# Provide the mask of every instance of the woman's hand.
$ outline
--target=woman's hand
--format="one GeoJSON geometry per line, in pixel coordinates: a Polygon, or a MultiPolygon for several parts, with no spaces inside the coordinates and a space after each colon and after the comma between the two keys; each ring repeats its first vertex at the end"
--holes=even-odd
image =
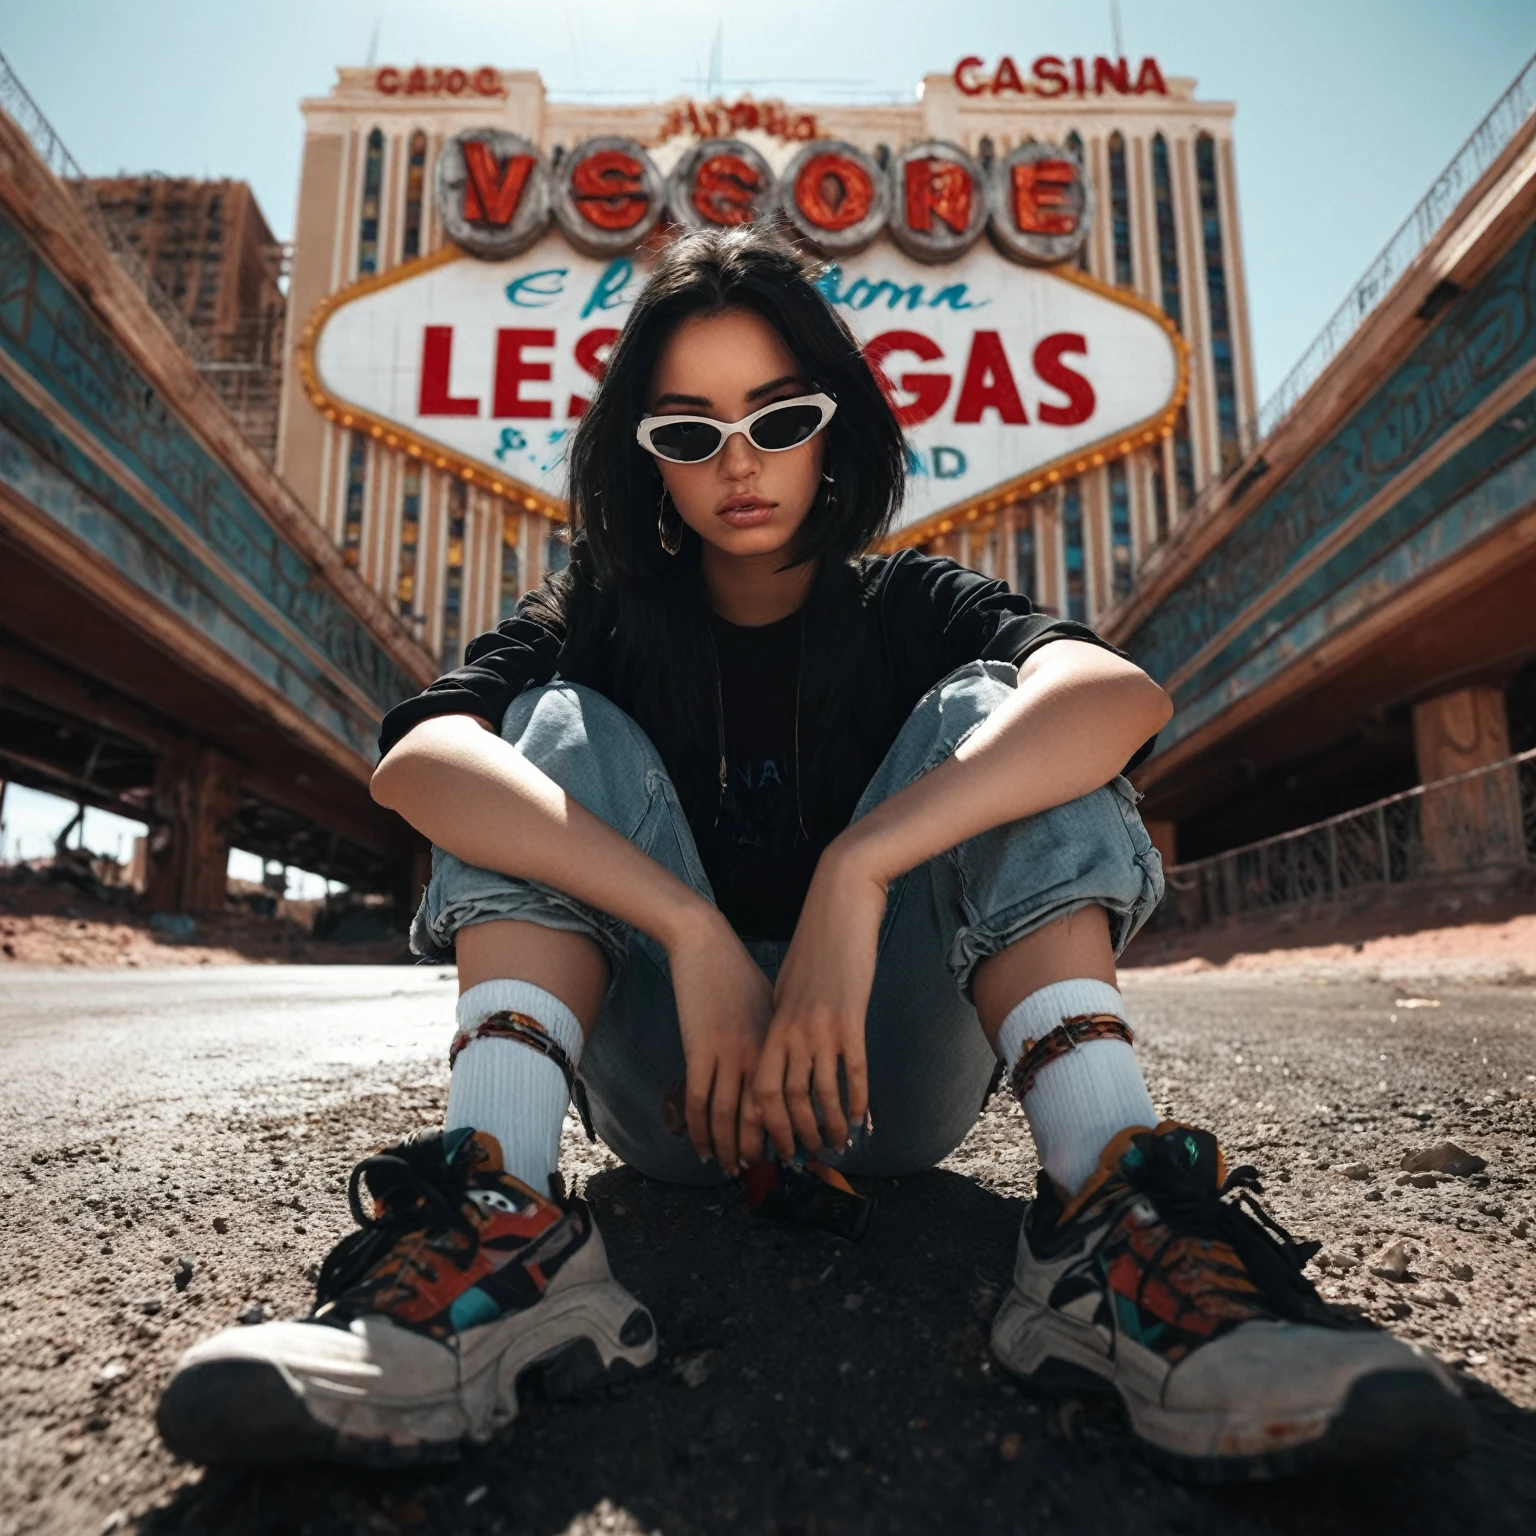
{"type": "Polygon", "coordinates": [[[796,1134],[805,1147],[845,1148],[851,1125],[861,1124],[869,1110],[865,1026],[887,893],[885,881],[859,860],[850,841],[830,844],[820,860],[774,990],[774,1009],[743,1121],[743,1143],[750,1157],[757,1157],[761,1131],[765,1128],[779,1154],[786,1159],[794,1155],[796,1134]],[[839,1087],[839,1061],[847,1086],[846,1115],[839,1087]]]}
{"type": "Polygon", "coordinates": [[[736,1175],[743,1162],[742,1146],[738,1138],[738,1118],[756,1069],[774,998],[767,977],[717,910],[710,906],[696,914],[667,945],[686,1064],[686,1115],[689,1138],[703,1160],[713,1155],[727,1175],[736,1175]]]}

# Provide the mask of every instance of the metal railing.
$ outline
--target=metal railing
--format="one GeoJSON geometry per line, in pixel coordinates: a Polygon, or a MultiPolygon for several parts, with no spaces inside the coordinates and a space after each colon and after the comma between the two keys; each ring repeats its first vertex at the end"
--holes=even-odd
{"type": "Polygon", "coordinates": [[[23,132],[52,172],[67,185],[90,222],[169,332],[200,368],[208,361],[208,347],[182,313],[162,291],[120,227],[105,214],[83,171],[0,51],[0,109],[7,113],[23,132]]]}
{"type": "Polygon", "coordinates": [[[1491,764],[1407,791],[1306,827],[1166,870],[1167,893],[1157,915],[1158,926],[1192,928],[1303,903],[1348,900],[1411,882],[1482,871],[1511,871],[1536,865],[1536,748],[1491,764]]]}
{"type": "Polygon", "coordinates": [[[1433,238],[1468,191],[1500,155],[1536,107],[1536,58],[1534,54],[1386,245],[1295,366],[1260,409],[1251,430],[1255,444],[1276,430],[1364,321],[1433,238]]]}

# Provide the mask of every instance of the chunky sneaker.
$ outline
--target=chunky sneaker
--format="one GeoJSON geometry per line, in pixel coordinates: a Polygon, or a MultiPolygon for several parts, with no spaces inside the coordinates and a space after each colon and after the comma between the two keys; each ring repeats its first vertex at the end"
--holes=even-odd
{"type": "Polygon", "coordinates": [[[175,1367],[156,1414],[165,1443],[182,1458],[205,1464],[321,1460],[385,1466],[455,1458],[465,1441],[482,1441],[517,1415],[519,1388],[535,1378],[549,1396],[564,1396],[618,1380],[653,1363],[657,1349],[652,1317],[610,1274],[602,1240],[583,1201],[542,1196],[502,1170],[499,1144],[487,1133],[464,1130],[419,1135],[357,1164],[348,1195],[360,1228],[339,1242],[321,1268],[314,1311],[306,1319],[230,1328],[188,1349],[175,1367]],[[365,1179],[374,1201],[373,1215],[364,1210],[358,1188],[365,1179]]]}
{"type": "Polygon", "coordinates": [[[1397,1457],[1423,1459],[1463,1453],[1471,1442],[1473,1415],[1448,1371],[1428,1353],[1326,1305],[1301,1271],[1317,1244],[1298,1244],[1252,1199],[1259,1180],[1251,1167],[1228,1174],[1213,1135],[1166,1121],[1155,1130],[1123,1131],[1105,1150],[1096,1173],[1068,1205],[1045,1174],[1024,1219],[1013,1282],[992,1327],[992,1351],[1009,1370],[1047,1390],[1114,1389],[1125,1405],[1134,1434],[1169,1470],[1204,1481],[1280,1476],[1307,1467],[1397,1457]]]}

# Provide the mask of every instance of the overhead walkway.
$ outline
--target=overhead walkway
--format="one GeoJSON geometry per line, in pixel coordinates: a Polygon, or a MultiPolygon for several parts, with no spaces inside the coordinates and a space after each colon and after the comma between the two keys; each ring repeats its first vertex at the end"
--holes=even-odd
{"type": "Polygon", "coordinates": [[[1138,589],[1104,627],[1172,692],[1177,713],[1139,777],[1146,814],[1165,853],[1185,861],[1256,841],[1536,746],[1536,611],[1536,61],[1531,63],[1392,243],[1268,413],[1256,449],[1228,478],[1210,491],[1142,570],[1138,589]]]}
{"type": "Polygon", "coordinates": [[[221,904],[228,851],[232,844],[372,890],[409,895],[423,852],[402,822],[373,805],[367,791],[379,715],[435,675],[435,665],[356,575],[240,431],[141,289],[114,257],[99,227],[12,118],[0,112],[0,776],[149,822],[149,902],[158,909],[193,910],[221,904]]]}

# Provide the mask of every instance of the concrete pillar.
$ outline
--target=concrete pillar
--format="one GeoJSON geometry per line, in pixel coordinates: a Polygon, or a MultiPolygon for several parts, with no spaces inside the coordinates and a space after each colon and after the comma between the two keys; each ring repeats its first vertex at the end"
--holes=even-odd
{"type": "MultiPolygon", "coordinates": [[[[1518,782],[1513,768],[1477,776],[1424,794],[1419,808],[1425,871],[1445,871],[1524,862],[1525,854],[1518,782]]],[[[1416,760],[1421,784],[1429,784],[1491,764],[1511,756],[1503,689],[1489,684],[1478,684],[1421,702],[1412,711],[1416,760]]]]}
{"type": "Polygon", "coordinates": [[[188,741],[161,760],[151,801],[156,822],[149,837],[146,905],[152,910],[186,914],[223,909],[231,832],[238,801],[237,771],[233,762],[211,748],[188,741]]]}

